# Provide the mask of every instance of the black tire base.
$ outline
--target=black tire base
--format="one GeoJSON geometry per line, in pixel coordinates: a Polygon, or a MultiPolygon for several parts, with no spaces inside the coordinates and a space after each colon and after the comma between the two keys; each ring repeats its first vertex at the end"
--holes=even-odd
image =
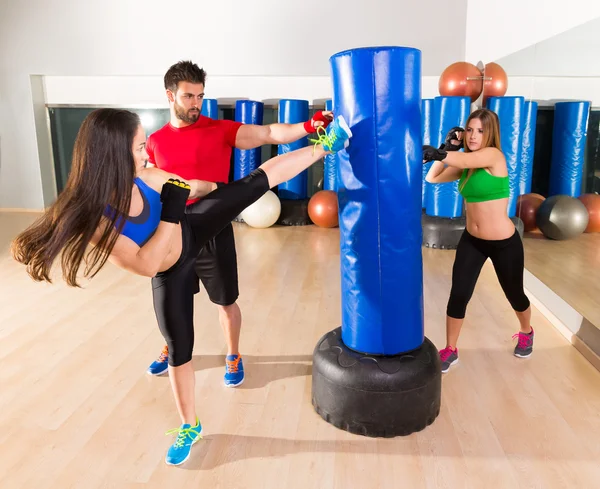
{"type": "Polygon", "coordinates": [[[441,400],[441,366],[438,351],[427,337],[419,349],[393,356],[378,356],[359,353],[349,349],[341,340],[341,328],[337,328],[323,336],[316,345],[313,355],[312,394],[312,404],[316,411],[324,420],[340,429],[356,434],[372,437],[386,437],[405,436],[422,430],[434,422],[440,412],[441,400]]]}

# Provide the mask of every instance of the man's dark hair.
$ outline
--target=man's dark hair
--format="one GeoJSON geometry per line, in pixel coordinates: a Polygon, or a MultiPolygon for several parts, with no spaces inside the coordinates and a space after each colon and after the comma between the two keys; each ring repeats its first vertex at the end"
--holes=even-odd
{"type": "Polygon", "coordinates": [[[197,84],[205,84],[206,72],[196,64],[189,61],[180,61],[169,68],[164,77],[164,84],[166,90],[171,90],[174,94],[177,90],[179,82],[187,82],[197,84]]]}

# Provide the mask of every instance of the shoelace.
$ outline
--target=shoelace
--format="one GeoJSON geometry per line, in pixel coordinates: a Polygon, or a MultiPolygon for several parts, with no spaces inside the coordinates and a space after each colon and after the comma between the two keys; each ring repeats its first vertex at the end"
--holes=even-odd
{"type": "Polygon", "coordinates": [[[445,362],[454,352],[455,354],[455,350],[453,350],[448,347],[443,349],[440,352],[440,358],[442,362],[445,362]]]}
{"type": "Polygon", "coordinates": [[[310,143],[314,143],[313,150],[313,155],[317,145],[320,144],[325,147],[326,145],[330,148],[332,148],[337,138],[335,131],[333,131],[328,135],[326,130],[322,126],[318,126],[316,132],[317,136],[318,134],[318,139],[309,139],[310,143]]]}
{"type": "Polygon", "coordinates": [[[229,373],[237,373],[239,368],[239,362],[242,356],[238,356],[235,360],[226,360],[226,365],[228,374],[229,373]]]}
{"type": "Polygon", "coordinates": [[[513,339],[518,337],[518,347],[521,348],[526,348],[530,346],[532,336],[521,332],[518,332],[512,336],[513,339]]]}
{"type": "Polygon", "coordinates": [[[187,438],[189,437],[192,442],[196,437],[192,435],[195,435],[200,438],[202,438],[197,430],[198,426],[187,428],[177,428],[170,430],[165,433],[167,435],[177,434],[177,438],[174,444],[176,448],[182,448],[184,445],[187,438]]]}
{"type": "Polygon", "coordinates": [[[164,347],[160,355],[157,360],[158,363],[162,363],[168,359],[168,347],[164,347]]]}

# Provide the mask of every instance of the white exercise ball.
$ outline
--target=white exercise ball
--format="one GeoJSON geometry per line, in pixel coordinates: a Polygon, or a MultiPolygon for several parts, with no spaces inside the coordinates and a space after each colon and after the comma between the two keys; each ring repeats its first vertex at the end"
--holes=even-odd
{"type": "Polygon", "coordinates": [[[273,191],[269,190],[259,199],[244,210],[240,215],[244,222],[250,226],[256,228],[267,228],[273,225],[279,218],[281,210],[281,203],[278,197],[273,191]]]}

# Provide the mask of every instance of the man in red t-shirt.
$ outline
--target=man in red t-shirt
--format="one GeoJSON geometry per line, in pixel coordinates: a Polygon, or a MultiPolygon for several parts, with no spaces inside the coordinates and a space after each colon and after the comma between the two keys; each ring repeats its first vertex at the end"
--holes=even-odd
{"type": "MultiPolygon", "coordinates": [[[[178,175],[185,179],[197,179],[226,184],[229,180],[231,149],[252,149],[265,144],[288,144],[316,131],[318,126],[326,127],[333,118],[331,112],[318,112],[307,122],[295,124],[274,124],[263,126],[247,124],[226,120],[214,120],[201,115],[206,73],[191,61],[182,61],[170,67],[164,77],[164,83],[170,107],[171,121],[149,137],[146,146],[150,163],[164,170],[178,175]]],[[[241,312],[236,302],[239,294],[238,287],[237,262],[233,229],[230,224],[201,250],[197,260],[196,273],[206,289],[210,299],[219,308],[219,319],[225,334],[228,350],[226,360],[224,382],[227,387],[239,386],[244,380],[244,369],[239,350],[239,341],[241,326],[241,312]]],[[[168,346],[148,369],[148,373],[159,376],[168,369],[168,346]]]]}

